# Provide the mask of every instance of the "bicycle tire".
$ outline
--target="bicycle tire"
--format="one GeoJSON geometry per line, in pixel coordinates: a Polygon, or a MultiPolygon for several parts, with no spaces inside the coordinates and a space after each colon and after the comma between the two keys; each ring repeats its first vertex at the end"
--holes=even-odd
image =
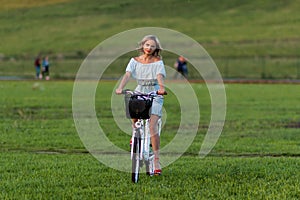
{"type": "Polygon", "coordinates": [[[134,137],[133,145],[132,149],[133,148],[132,166],[132,182],[137,183],[139,178],[140,164],[141,160],[140,159],[141,140],[141,138],[139,137],[134,137]]]}
{"type": "Polygon", "coordinates": [[[151,176],[155,175],[154,174],[154,155],[152,151],[151,145],[150,144],[149,149],[151,148],[151,149],[148,156],[147,155],[147,160],[145,160],[146,171],[146,175],[151,176]]]}
{"type": "Polygon", "coordinates": [[[146,175],[151,176],[155,175],[154,174],[154,165],[153,160],[147,160],[149,161],[145,161],[146,171],[146,175]]]}

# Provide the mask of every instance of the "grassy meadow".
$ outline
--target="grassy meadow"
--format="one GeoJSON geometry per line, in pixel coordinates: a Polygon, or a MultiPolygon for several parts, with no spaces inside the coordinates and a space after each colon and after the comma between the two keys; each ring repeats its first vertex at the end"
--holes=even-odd
{"type": "MultiPolygon", "coordinates": [[[[73,80],[82,62],[89,52],[101,42],[114,35],[127,30],[142,27],[159,27],[172,29],[187,35],[201,44],[212,57],[224,79],[285,79],[298,81],[300,77],[300,33],[299,19],[300,0],[272,1],[248,0],[244,1],[234,0],[222,1],[200,0],[168,0],[157,2],[126,0],[118,1],[100,0],[13,0],[0,0],[0,79],[11,78],[22,80],[0,80],[0,199],[163,199],[300,199],[300,141],[299,129],[300,125],[299,84],[225,84],[227,103],[226,119],[222,134],[210,154],[202,159],[198,155],[210,122],[211,106],[210,95],[206,85],[198,80],[202,78],[193,66],[189,65],[191,84],[198,98],[201,117],[196,137],[188,148],[178,160],[163,168],[163,175],[158,177],[149,177],[141,175],[139,184],[131,184],[131,174],[112,169],[101,163],[87,151],[76,130],[72,110],[73,80]],[[34,58],[38,55],[49,55],[51,81],[34,80],[34,58]]],[[[104,128],[107,137],[119,148],[129,151],[129,136],[117,126],[112,114],[111,99],[116,81],[122,74],[130,56],[136,55],[136,52],[130,52],[115,60],[107,69],[98,85],[95,100],[95,110],[99,124],[104,128]]],[[[169,144],[177,132],[180,116],[176,96],[170,91],[165,100],[164,106],[168,117],[161,136],[162,147],[169,144]]],[[[177,56],[170,52],[163,51],[165,65],[172,66],[177,56]]],[[[180,81],[173,81],[171,73],[165,83],[180,87],[180,81]]]]}
{"type": "MultiPolygon", "coordinates": [[[[138,184],[134,185],[130,180],[130,174],[112,169],[102,164],[88,153],[80,139],[75,128],[72,113],[72,97],[73,81],[1,81],[1,117],[0,154],[1,163],[0,172],[0,199],[132,199],[238,199],[298,199],[300,193],[298,168],[299,168],[300,137],[299,132],[299,100],[298,85],[288,84],[226,84],[227,104],[227,114],[224,129],[215,147],[207,157],[200,159],[198,155],[210,118],[210,99],[209,94],[204,84],[196,83],[192,85],[198,96],[201,113],[201,118],[197,135],[192,144],[180,159],[163,169],[163,175],[159,177],[148,177],[142,175],[138,184]]],[[[114,119],[111,114],[110,96],[101,94],[112,94],[116,81],[103,81],[99,83],[96,95],[96,111],[99,122],[107,130],[106,135],[119,147],[129,151],[128,146],[129,136],[116,127],[114,119]]],[[[161,138],[163,146],[167,144],[176,133],[178,127],[171,125],[177,123],[178,118],[176,112],[170,112],[177,106],[175,95],[166,96],[165,106],[168,116],[161,138]]],[[[167,82],[167,84],[180,84],[175,82],[167,82]]]]}

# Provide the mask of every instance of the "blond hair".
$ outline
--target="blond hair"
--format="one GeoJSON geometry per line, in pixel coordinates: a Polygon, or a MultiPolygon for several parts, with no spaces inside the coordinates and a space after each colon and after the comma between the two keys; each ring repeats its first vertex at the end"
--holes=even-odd
{"type": "Polygon", "coordinates": [[[158,39],[155,35],[147,35],[138,43],[138,47],[137,49],[141,55],[142,54],[144,53],[143,49],[143,45],[149,40],[153,40],[156,44],[156,48],[152,55],[157,57],[161,57],[160,53],[162,50],[161,44],[160,43],[158,39]]]}

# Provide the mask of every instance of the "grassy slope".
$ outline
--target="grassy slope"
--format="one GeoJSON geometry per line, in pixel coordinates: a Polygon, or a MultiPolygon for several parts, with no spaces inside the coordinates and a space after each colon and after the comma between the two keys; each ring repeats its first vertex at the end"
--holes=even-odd
{"type": "MultiPolygon", "coordinates": [[[[7,55],[34,55],[41,51],[57,53],[75,52],[79,51],[88,52],[100,42],[114,34],[136,27],[153,26],[171,28],[182,32],[192,37],[204,45],[213,56],[231,57],[236,56],[298,56],[300,51],[299,36],[300,29],[298,25],[300,18],[298,11],[300,6],[299,1],[243,1],[233,0],[220,2],[207,0],[195,1],[168,0],[149,5],[149,1],[138,1],[130,0],[114,2],[106,0],[99,1],[95,0],[75,0],[69,2],[21,8],[0,9],[0,21],[1,27],[0,34],[1,40],[5,42],[0,45],[0,53],[7,55]]],[[[8,2],[3,0],[3,5],[8,2]]]]}

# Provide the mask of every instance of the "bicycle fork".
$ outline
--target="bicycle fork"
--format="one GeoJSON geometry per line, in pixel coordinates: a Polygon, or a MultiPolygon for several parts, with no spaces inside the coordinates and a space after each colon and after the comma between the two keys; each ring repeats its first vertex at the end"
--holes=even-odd
{"type": "MultiPolygon", "coordinates": [[[[132,147],[136,146],[134,142],[138,140],[139,142],[140,140],[139,146],[138,144],[139,148],[138,154],[139,153],[138,157],[139,157],[141,161],[142,159],[143,148],[144,144],[143,146],[144,140],[143,142],[144,137],[143,134],[144,136],[143,126],[144,128],[143,121],[141,120],[137,120],[139,121],[135,122],[135,128],[133,128],[132,139],[131,138],[132,143],[132,147]],[[134,139],[137,138],[136,140],[134,139]]],[[[133,148],[131,148],[131,159],[134,157],[132,156],[137,156],[135,155],[134,155],[133,148]]]]}
{"type": "Polygon", "coordinates": [[[148,175],[153,175],[154,171],[154,155],[152,151],[149,127],[149,120],[143,120],[139,119],[135,124],[135,128],[133,129],[132,140],[132,146],[136,145],[134,143],[135,141],[139,141],[141,143],[136,146],[139,146],[139,151],[135,153],[133,152],[133,148],[131,148],[131,159],[138,157],[140,161],[144,161],[146,165],[146,170],[148,175]],[[135,155],[138,153],[140,155],[135,155]]]}

